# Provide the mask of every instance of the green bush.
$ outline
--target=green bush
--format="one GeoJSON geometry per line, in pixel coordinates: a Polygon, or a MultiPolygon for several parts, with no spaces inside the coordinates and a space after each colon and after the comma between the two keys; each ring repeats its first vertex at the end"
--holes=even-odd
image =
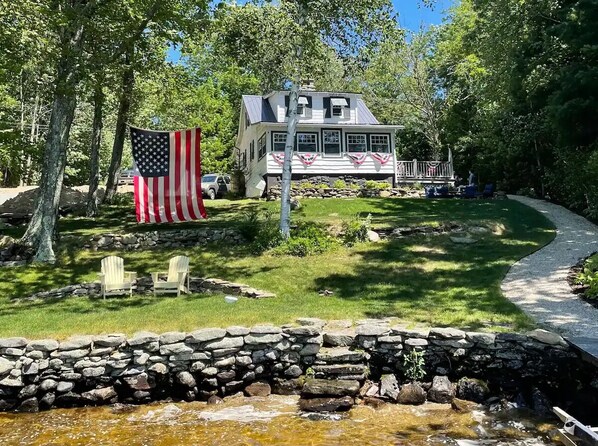
{"type": "Polygon", "coordinates": [[[318,189],[328,189],[330,186],[328,184],[324,183],[320,183],[315,187],[318,189]]]}
{"type": "Polygon", "coordinates": [[[310,182],[302,182],[299,187],[302,189],[308,189],[317,187],[312,183],[310,182]]]}
{"type": "Polygon", "coordinates": [[[577,282],[582,285],[587,286],[588,288],[585,293],[585,296],[591,299],[598,299],[598,254],[594,255],[585,261],[582,272],[580,272],[577,278],[577,282]]]}
{"type": "Polygon", "coordinates": [[[280,232],[278,222],[274,217],[273,213],[269,212],[254,212],[248,211],[243,213],[240,220],[239,231],[244,238],[250,242],[252,251],[258,254],[273,248],[279,245],[283,242],[283,238],[280,232]]]}
{"type": "Polygon", "coordinates": [[[352,246],[356,243],[366,241],[368,238],[368,232],[371,227],[371,214],[370,214],[364,219],[356,216],[348,220],[343,221],[342,223],[343,243],[348,246],[352,246]]]}
{"type": "Polygon", "coordinates": [[[367,180],[364,184],[365,188],[370,190],[377,189],[377,182],[373,180],[367,180]]]}
{"type": "Polygon", "coordinates": [[[350,189],[357,190],[361,189],[361,186],[357,183],[351,183],[349,186],[350,189]]]}
{"type": "Polygon", "coordinates": [[[323,253],[332,249],[337,245],[336,241],[328,232],[325,227],[313,222],[301,223],[291,230],[290,238],[282,242],[272,250],[273,254],[278,255],[287,255],[301,257],[323,253]]]}
{"type": "Polygon", "coordinates": [[[403,364],[404,368],[404,373],[407,378],[412,381],[417,381],[423,378],[426,374],[424,369],[425,365],[425,361],[423,356],[423,352],[415,350],[411,350],[409,353],[404,356],[404,360],[403,364]]]}
{"type": "Polygon", "coordinates": [[[379,189],[387,189],[391,187],[391,184],[385,181],[384,181],[367,180],[364,185],[366,189],[374,190],[379,189]]]}
{"type": "Polygon", "coordinates": [[[423,184],[419,182],[414,182],[411,187],[415,190],[423,190],[424,188],[423,184]]]}
{"type": "Polygon", "coordinates": [[[336,189],[343,189],[347,188],[347,185],[345,181],[341,179],[337,179],[333,184],[333,188],[336,189]]]}

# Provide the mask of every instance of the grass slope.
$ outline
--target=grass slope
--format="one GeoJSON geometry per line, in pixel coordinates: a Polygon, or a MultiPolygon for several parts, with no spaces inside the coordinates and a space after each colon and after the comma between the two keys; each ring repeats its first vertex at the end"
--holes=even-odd
{"type": "MultiPolygon", "coordinates": [[[[405,322],[468,327],[472,329],[523,329],[531,326],[531,321],[500,294],[500,281],[512,263],[547,244],[555,236],[551,223],[537,212],[517,202],[491,201],[394,199],[315,200],[303,200],[303,208],[294,214],[294,218],[337,224],[344,218],[371,213],[376,227],[396,227],[417,224],[437,224],[447,221],[493,224],[499,229],[473,245],[455,245],[446,235],[409,237],[373,244],[362,244],[307,258],[255,256],[244,246],[224,246],[214,245],[186,250],[192,261],[192,275],[215,277],[237,281],[276,293],[278,298],[260,300],[240,299],[236,305],[225,305],[221,295],[199,295],[176,297],[145,297],[100,299],[76,298],[33,302],[19,299],[34,292],[80,282],[96,280],[100,259],[111,253],[83,251],[62,247],[57,265],[7,269],[0,269],[0,336],[59,337],[86,333],[185,330],[208,326],[249,325],[260,322],[287,323],[301,316],[351,319],[394,316],[405,322]],[[320,289],[333,290],[334,296],[322,297],[317,294],[320,289]]],[[[84,219],[66,219],[61,222],[61,233],[80,234],[124,230],[141,230],[132,221],[131,209],[126,207],[111,207],[97,223],[84,219]]],[[[245,200],[230,202],[223,200],[209,203],[208,213],[212,221],[183,224],[179,226],[238,225],[240,212],[260,208],[275,210],[278,204],[245,200]]],[[[113,252],[125,258],[126,268],[144,274],[166,268],[167,258],[181,251],[160,250],[141,252],[113,252]]]]}

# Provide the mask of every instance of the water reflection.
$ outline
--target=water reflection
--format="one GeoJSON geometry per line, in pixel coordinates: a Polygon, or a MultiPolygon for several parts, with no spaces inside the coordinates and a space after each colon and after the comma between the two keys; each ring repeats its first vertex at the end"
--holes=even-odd
{"type": "Polygon", "coordinates": [[[164,446],[187,445],[290,445],[373,445],[456,446],[503,445],[532,446],[553,445],[549,433],[555,426],[515,413],[490,414],[484,410],[458,414],[447,405],[431,404],[417,407],[394,405],[386,405],[378,409],[358,405],[347,414],[326,416],[297,413],[297,397],[271,396],[267,398],[235,398],[217,406],[208,406],[204,403],[164,403],[131,407],[124,406],[57,410],[36,414],[0,414],[0,442],[3,446],[16,445],[107,445],[141,445],[164,446]]]}

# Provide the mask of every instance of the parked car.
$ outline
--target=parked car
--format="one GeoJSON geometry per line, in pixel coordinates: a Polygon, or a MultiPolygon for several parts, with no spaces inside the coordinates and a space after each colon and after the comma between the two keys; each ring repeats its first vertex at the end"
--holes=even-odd
{"type": "Polygon", "coordinates": [[[206,196],[213,200],[219,197],[223,197],[226,193],[230,191],[231,185],[231,180],[229,175],[213,174],[209,174],[202,176],[201,183],[202,193],[206,196]]]}
{"type": "Polygon", "coordinates": [[[121,171],[118,182],[119,185],[132,185],[134,181],[135,171],[132,169],[126,169],[121,171]]]}

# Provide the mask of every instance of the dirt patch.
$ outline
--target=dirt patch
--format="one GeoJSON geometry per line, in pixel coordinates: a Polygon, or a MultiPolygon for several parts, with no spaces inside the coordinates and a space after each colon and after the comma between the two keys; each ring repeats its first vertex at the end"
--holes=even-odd
{"type": "MultiPolygon", "coordinates": [[[[22,191],[17,196],[6,201],[0,207],[0,214],[7,213],[21,215],[28,215],[33,212],[37,197],[38,188],[22,191]]],[[[69,210],[73,211],[84,208],[86,203],[86,193],[74,188],[67,187],[63,187],[59,205],[62,210],[69,210]]]]}

